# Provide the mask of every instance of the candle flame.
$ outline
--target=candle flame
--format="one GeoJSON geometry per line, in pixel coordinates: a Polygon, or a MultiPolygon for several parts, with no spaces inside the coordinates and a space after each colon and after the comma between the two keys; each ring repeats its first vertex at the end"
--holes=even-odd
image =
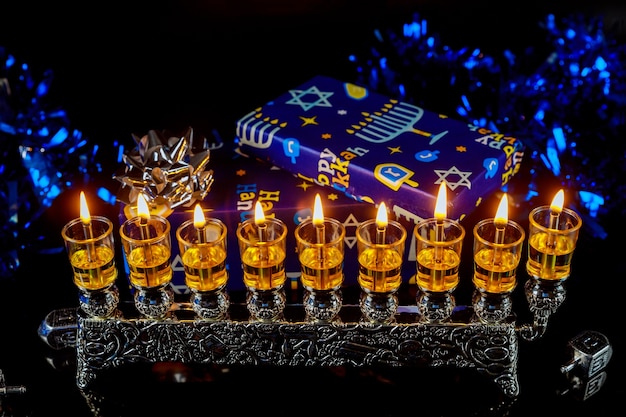
{"type": "Polygon", "coordinates": [[[386,208],[384,201],[383,203],[380,203],[377,214],[376,219],[376,223],[379,228],[383,228],[387,226],[388,224],[388,220],[386,208]]]}
{"type": "Polygon", "coordinates": [[[446,185],[445,181],[440,183],[440,185],[435,208],[434,215],[437,220],[442,220],[447,217],[447,212],[446,208],[447,204],[446,197],[446,185]]]}
{"type": "Polygon", "coordinates": [[[323,225],[324,221],[324,217],[322,205],[321,200],[320,194],[316,194],[315,198],[313,216],[313,223],[316,227],[317,226],[323,225]]]}
{"type": "Polygon", "coordinates": [[[255,205],[255,224],[257,225],[261,225],[265,223],[265,217],[261,203],[258,200],[255,205]]]}
{"type": "Polygon", "coordinates": [[[143,194],[139,194],[137,198],[137,212],[138,216],[145,220],[149,220],[150,218],[150,211],[147,203],[143,194]]]}
{"type": "Polygon", "coordinates": [[[563,189],[560,189],[554,197],[550,206],[550,209],[557,214],[560,214],[562,210],[564,203],[564,193],[563,189]]]}
{"type": "Polygon", "coordinates": [[[85,195],[83,191],[81,191],[80,194],[80,217],[83,223],[83,224],[88,225],[91,223],[91,218],[85,195]]]}
{"type": "Polygon", "coordinates": [[[504,193],[501,199],[495,216],[494,221],[497,227],[505,227],[508,221],[508,200],[507,195],[508,194],[504,193]]]}
{"type": "Polygon", "coordinates": [[[194,212],[194,226],[199,229],[204,228],[206,224],[206,220],[202,209],[199,203],[195,205],[194,212]]]}

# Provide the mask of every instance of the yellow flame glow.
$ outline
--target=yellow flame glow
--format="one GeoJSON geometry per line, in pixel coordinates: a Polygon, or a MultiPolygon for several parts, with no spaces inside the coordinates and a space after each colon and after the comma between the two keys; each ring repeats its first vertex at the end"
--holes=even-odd
{"type": "Polygon", "coordinates": [[[82,221],[85,225],[89,225],[91,222],[91,218],[85,195],[83,191],[81,191],[80,194],[80,217],[82,221]]]}
{"type": "Polygon", "coordinates": [[[202,209],[199,203],[195,205],[194,212],[194,226],[199,229],[204,228],[206,224],[206,220],[202,209]]]}
{"type": "Polygon", "coordinates": [[[562,210],[564,203],[564,193],[563,189],[562,189],[558,191],[554,197],[550,206],[550,209],[554,212],[558,214],[560,214],[562,210]]]}
{"type": "Polygon", "coordinates": [[[255,224],[260,225],[264,223],[265,223],[265,217],[261,203],[258,200],[255,205],[255,224]]]}
{"type": "Polygon", "coordinates": [[[508,200],[507,195],[508,194],[504,193],[501,199],[495,215],[494,222],[497,227],[505,227],[508,221],[508,200]]]}
{"type": "Polygon", "coordinates": [[[322,205],[321,200],[320,194],[316,194],[315,198],[313,216],[313,223],[316,227],[317,226],[323,225],[324,221],[324,217],[322,205]]]}
{"type": "Polygon", "coordinates": [[[137,198],[137,212],[138,216],[145,220],[149,220],[150,218],[150,211],[147,203],[145,198],[143,194],[139,194],[137,198]]]}
{"type": "Polygon", "coordinates": [[[447,211],[446,209],[447,205],[446,196],[446,184],[444,180],[440,185],[436,202],[436,206],[435,208],[434,215],[437,220],[441,220],[445,219],[447,215],[447,211]]]}
{"type": "Polygon", "coordinates": [[[377,227],[382,228],[386,227],[388,224],[388,219],[386,207],[384,202],[381,202],[379,206],[376,218],[376,221],[377,227]]]}

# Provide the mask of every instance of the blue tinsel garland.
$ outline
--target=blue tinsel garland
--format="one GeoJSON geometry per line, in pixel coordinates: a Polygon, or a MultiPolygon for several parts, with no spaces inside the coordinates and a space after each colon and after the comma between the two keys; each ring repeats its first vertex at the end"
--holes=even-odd
{"type": "Polygon", "coordinates": [[[0,164],[0,226],[0,277],[11,276],[19,264],[19,250],[28,243],[23,238],[34,221],[38,219],[60,194],[76,181],[88,181],[91,175],[101,171],[101,166],[96,159],[98,146],[84,137],[81,131],[72,128],[67,113],[48,99],[53,79],[52,70],[45,71],[38,80],[27,63],[21,62],[0,46],[0,150],[2,157],[0,164]]]}

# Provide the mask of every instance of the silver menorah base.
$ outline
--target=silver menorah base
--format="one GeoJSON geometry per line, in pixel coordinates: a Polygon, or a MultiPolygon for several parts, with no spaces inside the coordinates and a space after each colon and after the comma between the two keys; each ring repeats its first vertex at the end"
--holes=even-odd
{"type": "MultiPolygon", "coordinates": [[[[236,320],[236,310],[245,311],[245,305],[231,305],[231,320],[209,321],[197,319],[191,307],[181,304],[176,307],[167,319],[157,320],[142,318],[118,318],[97,319],[79,316],[76,344],[77,360],[77,384],[81,390],[88,391],[102,372],[126,365],[139,363],[176,362],[188,364],[210,364],[221,365],[317,367],[334,366],[367,367],[375,366],[449,368],[472,369],[491,378],[506,397],[515,398],[519,391],[517,372],[518,340],[514,323],[484,324],[470,321],[471,308],[458,309],[450,323],[422,323],[412,307],[400,307],[394,324],[375,324],[350,320],[360,314],[359,306],[342,306],[342,319],[335,323],[314,323],[302,320],[270,322],[236,320]]],[[[297,306],[290,305],[295,314],[286,313],[286,317],[298,316],[297,306]]]]}
{"type": "Polygon", "coordinates": [[[149,367],[163,363],[176,363],[190,368],[197,367],[298,369],[307,368],[402,369],[425,368],[477,373],[499,392],[499,407],[511,404],[517,399],[520,390],[517,371],[519,340],[534,341],[545,333],[549,320],[565,299],[565,288],[562,281],[547,281],[532,279],[523,287],[532,317],[531,323],[517,323],[517,316],[511,311],[509,295],[493,296],[475,295],[473,305],[456,305],[445,320],[426,321],[419,304],[401,303],[390,322],[373,322],[364,318],[359,302],[343,304],[336,319],[330,322],[309,320],[303,303],[293,302],[299,297],[290,297],[282,315],[277,320],[260,320],[252,315],[246,300],[231,300],[226,317],[210,320],[200,317],[191,302],[174,302],[165,316],[159,320],[142,315],[130,302],[121,302],[113,315],[105,318],[92,317],[79,308],[53,310],[40,325],[39,334],[53,349],[74,348],[76,352],[76,379],[78,387],[96,415],[103,400],[96,382],[127,368],[143,364],[149,367]]]}

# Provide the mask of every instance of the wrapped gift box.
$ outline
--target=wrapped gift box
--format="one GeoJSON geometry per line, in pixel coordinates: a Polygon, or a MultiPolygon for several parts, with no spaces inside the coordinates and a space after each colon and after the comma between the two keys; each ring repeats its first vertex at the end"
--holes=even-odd
{"type": "MultiPolygon", "coordinates": [[[[321,197],[325,216],[334,218],[342,222],[346,227],[344,271],[345,275],[344,285],[357,285],[358,264],[355,231],[359,223],[376,216],[376,208],[372,205],[354,200],[331,188],[321,187],[279,168],[253,158],[246,157],[225,149],[212,152],[209,165],[214,172],[215,182],[201,204],[207,218],[212,217],[222,220],[228,226],[227,255],[227,266],[229,273],[228,290],[245,290],[236,234],[236,230],[239,223],[254,216],[254,203],[258,200],[264,202],[266,216],[279,218],[286,223],[289,231],[287,237],[287,249],[293,254],[286,259],[286,268],[289,285],[293,288],[300,286],[300,266],[295,249],[295,241],[294,232],[297,225],[312,214],[315,194],[319,193],[321,197]]],[[[173,287],[177,294],[187,294],[189,290],[185,284],[183,267],[175,235],[176,229],[185,221],[193,218],[194,205],[187,207],[181,206],[172,211],[167,217],[171,224],[172,246],[173,287]]],[[[407,228],[406,262],[402,269],[407,281],[415,274],[415,256],[411,254],[412,224],[405,221],[403,225],[407,228]]],[[[125,220],[129,214],[127,205],[120,213],[120,220],[125,220]]],[[[395,218],[391,212],[390,219],[395,218]]]]}
{"type": "Polygon", "coordinates": [[[519,169],[523,154],[523,143],[518,139],[452,119],[408,103],[392,99],[359,86],[323,76],[317,76],[303,84],[280,95],[275,99],[250,112],[237,121],[236,129],[239,151],[266,161],[298,176],[346,195],[352,199],[376,204],[384,201],[396,215],[414,221],[433,216],[439,183],[446,181],[448,188],[448,217],[459,220],[470,214],[488,195],[504,186],[519,169]]]}

